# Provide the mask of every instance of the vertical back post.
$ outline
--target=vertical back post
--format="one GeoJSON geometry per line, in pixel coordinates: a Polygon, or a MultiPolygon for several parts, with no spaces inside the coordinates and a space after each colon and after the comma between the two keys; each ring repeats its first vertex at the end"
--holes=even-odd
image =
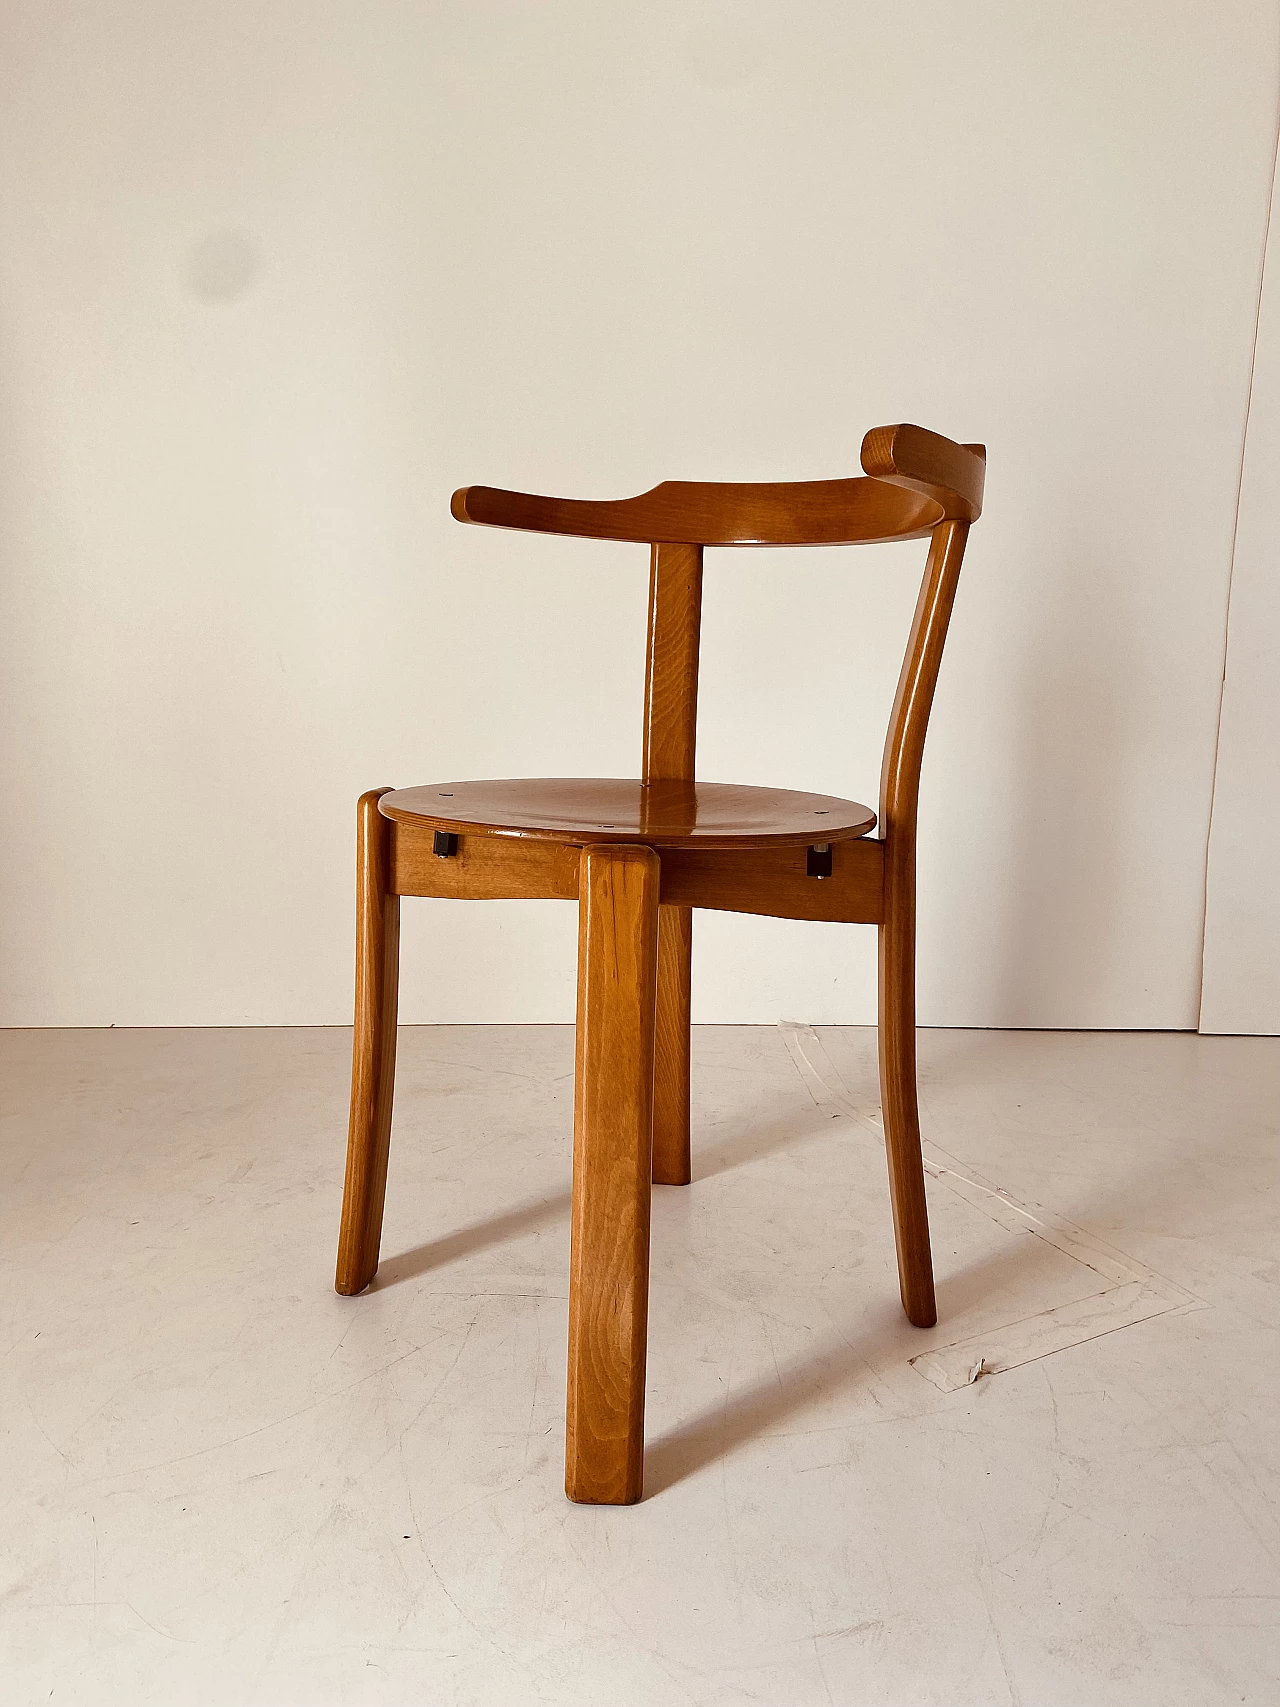
{"type": "MultiPolygon", "coordinates": [[[[703,563],[703,547],[689,544],[652,545],[647,650],[642,777],[645,783],[663,780],[694,781],[703,563]]],[[[660,906],[653,1143],[653,1179],[660,1184],[688,1184],[691,1178],[690,1137],[690,1023],[692,910],[684,907],[660,906]]]]}

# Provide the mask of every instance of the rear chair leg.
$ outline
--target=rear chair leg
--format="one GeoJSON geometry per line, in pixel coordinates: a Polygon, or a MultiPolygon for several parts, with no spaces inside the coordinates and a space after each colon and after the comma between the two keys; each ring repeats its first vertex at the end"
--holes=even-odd
{"type": "Polygon", "coordinates": [[[918,1327],[932,1327],[937,1319],[917,1103],[916,1068],[914,908],[909,902],[889,908],[879,931],[879,1062],[883,1117],[902,1304],[910,1321],[918,1327]]]}
{"type": "Polygon", "coordinates": [[[641,1498],[648,1287],[660,859],[646,846],[584,847],[579,872],[579,954],[565,1486],[570,1499],[584,1504],[630,1504],[641,1498]]]}
{"type": "Polygon", "coordinates": [[[383,789],[363,794],[357,808],[357,912],[355,1016],[349,1136],[342,1217],[335,1284],[339,1294],[356,1295],[369,1285],[377,1271],[385,1194],[392,1113],[397,1032],[399,901],[391,886],[392,825],[377,809],[383,789]]]}
{"type": "Polygon", "coordinates": [[[691,908],[663,905],[659,907],[658,977],[653,1128],[653,1179],[656,1184],[687,1185],[691,1180],[690,1129],[690,1016],[692,917],[691,908]]]}

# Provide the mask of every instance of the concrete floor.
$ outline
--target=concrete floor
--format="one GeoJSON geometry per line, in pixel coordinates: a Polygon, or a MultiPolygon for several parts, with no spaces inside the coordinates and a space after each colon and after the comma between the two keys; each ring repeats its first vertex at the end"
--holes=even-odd
{"type": "MultiPolygon", "coordinates": [[[[349,1033],[338,1030],[3,1033],[0,1697],[4,1703],[399,1704],[698,1707],[1271,1703],[1280,1700],[1280,1274],[1276,1238],[1280,1040],[1154,1035],[922,1033],[922,1108],[928,1137],[1019,1200],[1044,1205],[1180,1288],[1183,1305],[945,1393],[907,1360],[932,1346],[1018,1339],[1009,1324],[1062,1321],[1103,1283],[1092,1267],[936,1178],[929,1184],[942,1320],[930,1333],[910,1329],[898,1311],[883,1160],[873,1130],[813,1094],[779,1030],[705,1027],[697,1032],[695,1185],[655,1191],[645,1502],[627,1510],[573,1508],[561,1494],[572,1067],[567,1028],[406,1029],[381,1277],[354,1301],[331,1292],[344,1142],[349,1033]]],[[[854,1099],[874,1099],[873,1034],[824,1030],[825,1061],[854,1099]]]]}

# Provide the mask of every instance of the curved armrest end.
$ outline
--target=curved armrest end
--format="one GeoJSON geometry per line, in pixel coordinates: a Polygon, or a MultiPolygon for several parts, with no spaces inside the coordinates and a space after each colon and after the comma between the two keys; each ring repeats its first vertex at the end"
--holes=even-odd
{"type": "Polygon", "coordinates": [[[484,486],[470,486],[453,492],[450,506],[453,517],[461,522],[479,525],[504,526],[517,526],[521,524],[515,519],[518,506],[528,500],[522,495],[484,486]]]}
{"type": "Polygon", "coordinates": [[[861,465],[868,476],[933,497],[944,506],[945,515],[973,523],[981,514],[987,452],[984,445],[963,445],[910,423],[871,429],[864,438],[861,451],[861,465]]]}

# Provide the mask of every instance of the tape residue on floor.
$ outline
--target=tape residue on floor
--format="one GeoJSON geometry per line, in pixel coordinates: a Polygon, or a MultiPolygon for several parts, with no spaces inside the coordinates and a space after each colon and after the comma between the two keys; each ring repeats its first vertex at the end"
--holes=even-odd
{"type": "MultiPolygon", "coordinates": [[[[1038,1204],[1024,1203],[926,1139],[921,1149],[927,1175],[1012,1233],[1030,1233],[1096,1273],[1101,1285],[1089,1296],[910,1358],[913,1368],[943,1391],[955,1391],[976,1381],[1157,1316],[1204,1307],[1203,1301],[1080,1227],[1038,1204]]],[[[833,1110],[885,1141],[879,1105],[851,1094],[813,1027],[784,1020],[778,1025],[794,1064],[816,1104],[833,1110]]]]}

